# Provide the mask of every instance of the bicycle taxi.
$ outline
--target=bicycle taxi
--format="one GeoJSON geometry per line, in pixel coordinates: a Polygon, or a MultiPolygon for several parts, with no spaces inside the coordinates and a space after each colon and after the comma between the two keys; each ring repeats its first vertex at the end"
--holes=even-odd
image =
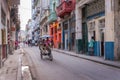
{"type": "Polygon", "coordinates": [[[43,59],[43,56],[48,56],[50,58],[48,59],[52,61],[53,60],[52,49],[51,50],[52,46],[51,48],[51,43],[49,39],[53,37],[49,35],[44,35],[40,37],[39,46],[41,59],[43,59]]]}

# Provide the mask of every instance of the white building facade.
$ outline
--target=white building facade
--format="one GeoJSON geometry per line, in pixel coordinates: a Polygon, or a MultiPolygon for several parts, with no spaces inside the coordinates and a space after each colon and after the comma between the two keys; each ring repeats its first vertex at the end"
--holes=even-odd
{"type": "Polygon", "coordinates": [[[10,11],[8,9],[8,5],[6,1],[7,0],[0,0],[0,63],[2,65],[1,63],[4,62],[4,61],[7,57],[7,47],[8,43],[7,36],[8,29],[10,25],[9,21],[10,23],[10,11]]]}
{"type": "Polygon", "coordinates": [[[97,56],[103,56],[105,60],[106,59],[111,60],[119,59],[120,55],[119,50],[119,44],[118,44],[120,39],[118,38],[119,34],[116,33],[120,32],[120,31],[117,31],[118,26],[119,22],[118,16],[119,14],[119,10],[117,9],[119,4],[120,0],[78,0],[76,7],[76,46],[77,50],[76,50],[78,53],[83,52],[87,54],[88,52],[88,44],[92,36],[93,37],[94,37],[95,42],[94,49],[94,55],[97,56]]]}
{"type": "Polygon", "coordinates": [[[14,0],[16,1],[12,0],[0,0],[0,67],[1,67],[6,59],[7,59],[9,53],[10,54],[11,54],[10,49],[12,42],[11,44],[11,40],[15,38],[16,34],[15,32],[14,35],[12,31],[14,26],[14,31],[16,28],[16,26],[20,27],[17,25],[15,24],[20,24],[18,22],[18,15],[16,15],[17,13],[18,8],[17,7],[19,3],[19,0],[14,0]],[[12,15],[12,13],[16,13],[14,15],[14,20],[12,15]],[[13,23],[14,21],[15,23],[14,25],[13,23]],[[16,11],[16,12],[13,11],[17,10],[16,11]],[[17,6],[12,6],[15,5],[17,6]]]}

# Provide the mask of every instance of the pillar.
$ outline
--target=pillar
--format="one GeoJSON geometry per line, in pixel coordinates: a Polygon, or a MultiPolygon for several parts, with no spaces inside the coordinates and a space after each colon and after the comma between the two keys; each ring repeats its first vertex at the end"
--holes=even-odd
{"type": "Polygon", "coordinates": [[[120,59],[120,3],[119,2],[120,0],[114,0],[114,12],[115,10],[114,14],[115,18],[114,17],[115,22],[114,20],[115,24],[115,29],[114,27],[115,31],[114,30],[115,34],[115,38],[114,41],[115,39],[114,43],[115,41],[114,46],[115,46],[114,49],[114,57],[117,61],[118,60],[120,59]]]}
{"type": "Polygon", "coordinates": [[[70,44],[71,39],[71,35],[70,37],[71,34],[69,33],[71,33],[70,28],[70,20],[68,18],[68,50],[70,50],[70,46],[71,42],[70,44]]]}
{"type": "Polygon", "coordinates": [[[63,25],[63,21],[61,24],[61,31],[62,29],[61,33],[62,31],[61,40],[61,48],[64,49],[64,32],[63,25]]]}
{"type": "Polygon", "coordinates": [[[112,60],[114,60],[114,12],[112,6],[113,8],[113,1],[115,0],[105,0],[105,59],[112,60]]]}
{"type": "MultiPolygon", "coordinates": [[[[2,65],[2,34],[1,30],[2,26],[0,26],[0,69],[2,65]]],[[[0,18],[0,24],[2,24],[1,21],[1,15],[0,18]]],[[[2,1],[0,0],[0,5],[2,1]]],[[[0,11],[0,16],[1,14],[1,10],[0,11]]],[[[1,5],[0,8],[1,9],[1,5]]]]}
{"type": "Polygon", "coordinates": [[[78,7],[76,7],[76,52],[78,53],[82,51],[82,9],[78,7]]]}
{"type": "Polygon", "coordinates": [[[99,24],[99,21],[97,20],[95,20],[95,40],[94,53],[95,56],[100,56],[100,39],[99,26],[98,28],[99,24]]]}

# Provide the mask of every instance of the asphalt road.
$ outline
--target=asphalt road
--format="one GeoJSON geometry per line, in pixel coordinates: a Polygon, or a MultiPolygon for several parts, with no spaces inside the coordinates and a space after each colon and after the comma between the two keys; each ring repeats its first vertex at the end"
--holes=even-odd
{"type": "Polygon", "coordinates": [[[46,57],[42,60],[41,61],[40,54],[38,47],[33,47],[31,48],[24,48],[24,49],[26,53],[26,54],[30,55],[32,62],[33,60],[34,67],[36,71],[37,75],[37,80],[120,80],[120,69],[119,69],[112,67],[111,67],[101,64],[86,60],[79,58],[78,58],[71,56],[56,52],[52,52],[53,54],[54,59],[53,61],[49,61],[47,57],[46,57]]]}

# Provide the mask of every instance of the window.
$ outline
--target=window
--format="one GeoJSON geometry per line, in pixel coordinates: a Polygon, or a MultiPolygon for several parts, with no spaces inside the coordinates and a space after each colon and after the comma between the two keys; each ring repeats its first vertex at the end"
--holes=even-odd
{"type": "Polygon", "coordinates": [[[61,22],[57,28],[59,30],[61,30],[61,22]]]}
{"type": "Polygon", "coordinates": [[[7,20],[7,26],[9,29],[9,20],[7,20]]]}
{"type": "Polygon", "coordinates": [[[51,28],[51,35],[53,35],[53,28],[51,28]]]}
{"type": "Polygon", "coordinates": [[[74,21],[72,22],[71,23],[71,27],[75,27],[75,21],[74,21]]]}
{"type": "Polygon", "coordinates": [[[57,40],[57,35],[55,35],[55,40],[57,40]]]}
{"type": "Polygon", "coordinates": [[[46,32],[48,32],[48,26],[46,26],[46,32]]]}
{"type": "Polygon", "coordinates": [[[45,32],[48,32],[48,26],[46,25],[44,29],[45,32]]]}
{"type": "Polygon", "coordinates": [[[56,3],[53,3],[53,11],[55,11],[56,5],[56,3]]]}
{"type": "Polygon", "coordinates": [[[105,19],[101,19],[100,21],[99,19],[99,28],[102,29],[105,27],[105,19]]]}
{"type": "Polygon", "coordinates": [[[57,33],[57,26],[55,26],[55,33],[57,33]]]}
{"type": "Polygon", "coordinates": [[[3,9],[1,9],[1,21],[4,26],[6,25],[6,15],[3,9]]]}
{"type": "Polygon", "coordinates": [[[68,29],[68,25],[69,24],[65,23],[63,29],[66,30],[68,29]]]}
{"type": "Polygon", "coordinates": [[[88,26],[88,30],[90,31],[94,31],[95,29],[95,22],[90,22],[88,26]]]}

